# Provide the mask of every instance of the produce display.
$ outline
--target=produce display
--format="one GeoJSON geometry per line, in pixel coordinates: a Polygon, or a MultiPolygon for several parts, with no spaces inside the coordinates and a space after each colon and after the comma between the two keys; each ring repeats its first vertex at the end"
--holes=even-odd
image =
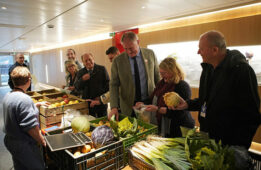
{"type": "Polygon", "coordinates": [[[176,107],[180,102],[179,95],[177,93],[173,92],[167,92],[169,93],[165,93],[163,97],[164,99],[164,101],[167,106],[172,106],[176,107]]]}
{"type": "Polygon", "coordinates": [[[193,129],[187,132],[186,138],[165,138],[154,136],[148,136],[146,141],[141,141],[134,144],[130,151],[133,156],[148,163],[152,169],[160,170],[163,169],[182,169],[186,170],[190,169],[199,170],[222,170],[247,169],[251,169],[253,165],[249,156],[244,148],[240,147],[231,146],[231,147],[221,145],[221,142],[217,143],[212,139],[210,139],[206,133],[195,131],[197,130],[193,129]]]}
{"type": "Polygon", "coordinates": [[[54,100],[59,101],[61,102],[56,102],[50,105],[48,108],[54,108],[66,105],[75,104],[79,103],[79,102],[78,100],[68,99],[70,98],[66,95],[62,96],[64,97],[58,97],[54,100]]]}

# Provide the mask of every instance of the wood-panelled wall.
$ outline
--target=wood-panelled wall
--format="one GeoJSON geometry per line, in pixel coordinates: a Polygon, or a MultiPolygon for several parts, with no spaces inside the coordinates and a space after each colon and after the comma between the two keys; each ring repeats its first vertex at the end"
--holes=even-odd
{"type": "Polygon", "coordinates": [[[64,61],[68,59],[66,55],[67,49],[72,48],[76,51],[76,55],[78,60],[82,63],[81,59],[81,55],[82,55],[87,52],[91,52],[94,56],[94,58],[96,63],[101,65],[105,65],[107,68],[108,73],[110,74],[110,63],[105,53],[106,49],[111,46],[113,40],[109,39],[107,40],[100,41],[98,42],[94,42],[86,44],[82,44],[64,48],[58,49],[56,49],[35,53],[31,56],[32,67],[32,71],[34,75],[35,75],[39,82],[43,83],[58,87],[60,87],[65,84],[65,76],[66,74],[64,68],[64,61]],[[46,64],[48,68],[48,76],[49,82],[47,83],[46,80],[46,64]],[[62,61],[61,63],[60,51],[62,51],[62,61]],[[61,72],[61,64],[62,62],[63,72],[61,72]]]}

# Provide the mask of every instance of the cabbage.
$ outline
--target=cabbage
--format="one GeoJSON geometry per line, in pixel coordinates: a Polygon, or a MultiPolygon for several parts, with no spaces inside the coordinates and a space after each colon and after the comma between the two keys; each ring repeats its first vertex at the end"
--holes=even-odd
{"type": "Polygon", "coordinates": [[[105,125],[104,125],[96,127],[94,130],[93,130],[91,138],[93,142],[96,149],[100,147],[104,146],[112,142],[114,138],[114,134],[111,128],[105,125]]]}
{"type": "Polygon", "coordinates": [[[71,121],[71,126],[73,130],[75,133],[79,132],[83,132],[85,133],[89,131],[90,129],[90,124],[87,118],[83,116],[81,116],[73,118],[72,123],[71,121]]]}

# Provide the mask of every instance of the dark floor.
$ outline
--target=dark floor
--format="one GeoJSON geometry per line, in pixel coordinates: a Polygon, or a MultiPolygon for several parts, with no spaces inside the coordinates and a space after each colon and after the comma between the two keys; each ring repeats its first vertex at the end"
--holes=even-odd
{"type": "Polygon", "coordinates": [[[2,101],[6,93],[8,93],[10,90],[9,86],[3,86],[5,87],[0,87],[0,170],[8,170],[13,169],[13,165],[11,156],[9,152],[7,150],[4,145],[3,138],[4,140],[3,125],[3,114],[2,105],[2,101]]]}

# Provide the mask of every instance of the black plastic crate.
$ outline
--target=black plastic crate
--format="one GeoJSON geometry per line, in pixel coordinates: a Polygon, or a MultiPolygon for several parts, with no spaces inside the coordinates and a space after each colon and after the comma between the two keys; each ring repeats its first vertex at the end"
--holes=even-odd
{"type": "Polygon", "coordinates": [[[254,170],[261,170],[261,154],[257,152],[249,150],[249,152],[248,152],[251,157],[252,161],[254,165],[254,170]]]}
{"type": "MultiPolygon", "coordinates": [[[[122,169],[124,165],[123,154],[123,145],[122,141],[118,141],[100,148],[88,153],[82,155],[76,158],[73,155],[68,149],[60,151],[51,152],[49,148],[48,147],[46,152],[48,157],[49,158],[55,162],[60,169],[67,170],[98,170],[102,169],[106,170],[117,169],[122,169]],[[106,153],[101,154],[99,153],[104,152],[106,153]]],[[[53,131],[47,133],[47,135],[52,135],[56,134],[61,133],[66,129],[70,128],[65,128],[65,129],[61,129],[53,131]]]]}

